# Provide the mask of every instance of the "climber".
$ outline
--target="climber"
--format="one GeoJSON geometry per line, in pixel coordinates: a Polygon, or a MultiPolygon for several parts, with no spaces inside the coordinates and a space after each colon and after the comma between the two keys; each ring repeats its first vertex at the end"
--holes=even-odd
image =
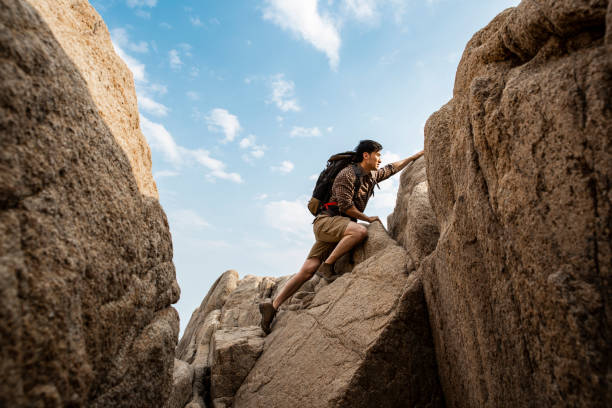
{"type": "Polygon", "coordinates": [[[354,152],[356,164],[347,166],[337,174],[333,182],[330,202],[323,204],[324,209],[317,215],[313,223],[313,229],[316,241],[298,273],[289,280],[272,302],[263,302],[259,304],[262,330],[267,334],[271,331],[271,324],[280,306],[301,287],[301,285],[312,277],[314,273],[329,282],[335,279],[333,266],[336,260],[367,237],[367,228],[362,224],[358,224],[357,220],[373,223],[381,220],[376,216],[367,216],[363,212],[376,184],[390,177],[424,154],[422,151],[402,160],[387,165],[380,168],[382,144],[372,140],[361,140],[354,152]]]}

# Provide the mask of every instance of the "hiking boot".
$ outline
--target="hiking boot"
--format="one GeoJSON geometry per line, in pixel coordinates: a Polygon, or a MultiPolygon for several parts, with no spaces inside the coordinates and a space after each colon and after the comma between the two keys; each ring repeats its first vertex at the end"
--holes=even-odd
{"type": "Polygon", "coordinates": [[[317,275],[324,279],[328,282],[333,282],[336,278],[334,271],[333,264],[322,263],[316,272],[317,275]]]}
{"type": "Polygon", "coordinates": [[[277,312],[272,303],[270,302],[263,302],[259,304],[259,310],[261,314],[261,320],[260,325],[265,334],[270,334],[271,330],[270,326],[277,312]]]}

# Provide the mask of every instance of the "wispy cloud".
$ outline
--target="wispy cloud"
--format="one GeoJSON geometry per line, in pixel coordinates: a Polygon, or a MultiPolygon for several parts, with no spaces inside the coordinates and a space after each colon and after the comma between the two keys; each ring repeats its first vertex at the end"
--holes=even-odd
{"type": "Polygon", "coordinates": [[[201,27],[204,25],[200,19],[199,16],[190,16],[189,19],[191,24],[196,27],[201,27]]]}
{"type": "Polygon", "coordinates": [[[155,116],[162,117],[167,115],[169,108],[162,104],[150,98],[143,94],[138,94],[138,105],[140,109],[155,116]]]}
{"type": "Polygon", "coordinates": [[[199,94],[197,92],[193,91],[188,91],[186,94],[188,98],[194,101],[195,101],[199,100],[199,94]]]}
{"type": "Polygon", "coordinates": [[[284,174],[288,174],[289,173],[294,169],[294,164],[290,161],[286,160],[281,162],[279,166],[272,166],[271,169],[272,171],[279,172],[284,174]]]}
{"type": "Polygon", "coordinates": [[[181,156],[178,146],[169,132],[165,128],[163,125],[151,121],[143,115],[140,115],[140,122],[143,133],[147,139],[152,148],[162,152],[166,160],[175,164],[180,164],[181,156]]]}
{"type": "Polygon", "coordinates": [[[238,133],[241,131],[241,126],[237,117],[226,110],[219,108],[214,108],[206,117],[206,122],[207,122],[209,131],[218,132],[222,132],[225,134],[225,138],[220,142],[225,143],[233,141],[238,133]]]}
{"type": "Polygon", "coordinates": [[[228,172],[226,169],[226,164],[210,155],[210,152],[204,149],[188,149],[178,145],[168,130],[161,124],[153,122],[144,116],[140,114],[141,127],[144,134],[152,149],[156,150],[161,152],[165,160],[177,167],[185,165],[197,164],[203,167],[207,170],[205,176],[207,180],[214,181],[217,179],[226,180],[238,183],[242,183],[243,181],[240,175],[234,172],[228,172]]]}
{"type": "Polygon", "coordinates": [[[180,70],[183,64],[183,63],[179,55],[179,52],[175,49],[173,49],[169,51],[169,61],[170,65],[173,70],[180,70]]]}
{"type": "Polygon", "coordinates": [[[290,137],[295,138],[303,138],[316,137],[320,137],[322,134],[318,127],[307,128],[296,126],[294,126],[291,131],[290,133],[290,137]]]}
{"type": "Polygon", "coordinates": [[[117,54],[125,63],[131,71],[133,76],[136,83],[141,82],[146,82],[146,76],[145,65],[136,59],[127,54],[118,44],[113,41],[113,46],[117,54]]]}
{"type": "Polygon", "coordinates": [[[155,7],[157,3],[157,0],[127,0],[127,4],[130,8],[143,7],[155,7]]]}
{"type": "Polygon", "coordinates": [[[245,149],[250,149],[249,153],[242,156],[243,160],[247,162],[252,163],[253,159],[259,159],[263,157],[267,148],[265,145],[256,145],[256,136],[252,134],[242,139],[239,143],[240,148],[245,149]]]}
{"type": "Polygon", "coordinates": [[[182,209],[178,210],[168,212],[169,223],[175,228],[186,229],[204,229],[209,227],[210,225],[206,220],[193,210],[187,209],[182,209]]]}
{"type": "Polygon", "coordinates": [[[279,26],[283,29],[289,31],[313,45],[316,49],[325,53],[329,61],[330,67],[335,70],[339,62],[339,50],[341,43],[340,35],[333,20],[330,16],[320,14],[318,8],[318,0],[265,0],[266,5],[263,12],[263,18],[270,21],[279,26]]]}
{"type": "Polygon", "coordinates": [[[144,41],[141,41],[137,43],[131,42],[129,40],[129,36],[125,28],[115,28],[110,31],[111,38],[114,43],[127,50],[132,52],[141,53],[148,53],[148,43],[144,41]]]}
{"type": "Polygon", "coordinates": [[[284,74],[277,74],[272,77],[270,83],[272,91],[271,99],[273,103],[275,103],[278,108],[284,112],[291,111],[300,111],[300,107],[297,100],[294,95],[295,91],[295,85],[293,81],[287,80],[284,79],[284,74]]]}
{"type": "Polygon", "coordinates": [[[346,10],[355,18],[359,20],[366,21],[370,21],[377,17],[377,3],[381,0],[343,0],[343,4],[346,10]]]}
{"type": "Polygon", "coordinates": [[[175,177],[181,174],[177,171],[171,170],[161,170],[163,171],[158,171],[153,174],[154,178],[157,179],[169,177],[175,177]]]}
{"type": "Polygon", "coordinates": [[[312,240],[312,217],[306,206],[306,200],[297,199],[293,201],[284,200],[276,201],[271,201],[264,206],[264,220],[268,226],[301,240],[312,240]]]}

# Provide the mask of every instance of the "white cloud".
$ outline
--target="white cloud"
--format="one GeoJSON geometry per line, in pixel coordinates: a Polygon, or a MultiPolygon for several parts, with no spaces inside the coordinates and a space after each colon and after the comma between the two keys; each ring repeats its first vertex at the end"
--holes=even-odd
{"type": "Polygon", "coordinates": [[[382,210],[386,209],[391,211],[394,207],[397,199],[397,195],[399,188],[399,178],[395,177],[384,181],[380,183],[380,190],[377,188],[375,188],[375,195],[371,198],[371,202],[369,204],[372,208],[382,210]]]}
{"type": "Polygon", "coordinates": [[[208,227],[211,225],[209,223],[194,211],[189,209],[183,209],[179,210],[171,211],[168,214],[169,222],[172,227],[177,228],[190,230],[193,229],[203,229],[208,227]]]}
{"type": "Polygon", "coordinates": [[[371,21],[377,17],[377,0],[343,0],[344,6],[352,16],[358,20],[367,21],[371,21]]]}
{"type": "Polygon", "coordinates": [[[141,9],[137,9],[135,12],[136,16],[141,17],[139,18],[150,19],[151,17],[151,13],[147,11],[145,11],[141,9]]]}
{"type": "Polygon", "coordinates": [[[215,178],[232,181],[238,183],[242,183],[243,181],[241,177],[237,172],[229,173],[225,171],[225,164],[219,160],[211,157],[209,152],[203,149],[191,150],[184,149],[185,153],[191,156],[200,164],[210,170],[210,173],[206,177],[213,182],[215,178]]]}
{"type": "Polygon", "coordinates": [[[199,94],[197,92],[193,91],[188,91],[186,94],[188,98],[194,101],[199,100],[199,94]]]}
{"type": "Polygon", "coordinates": [[[139,108],[155,116],[162,117],[167,115],[169,108],[162,104],[140,93],[137,96],[138,104],[139,108]]]}
{"type": "Polygon", "coordinates": [[[182,59],[181,61],[178,51],[175,49],[173,49],[169,51],[169,60],[171,68],[175,70],[180,70],[183,64],[182,59]]]}
{"type": "Polygon", "coordinates": [[[264,156],[264,149],[260,147],[256,147],[258,148],[253,149],[250,153],[252,156],[258,159],[264,156]]]}
{"type": "Polygon", "coordinates": [[[271,82],[272,93],[271,98],[272,102],[274,102],[278,108],[284,112],[291,111],[300,111],[300,107],[297,100],[294,96],[294,91],[295,85],[293,81],[284,80],[284,74],[277,74],[272,77],[271,82]]]}
{"type": "Polygon", "coordinates": [[[240,148],[245,149],[249,148],[251,149],[248,155],[242,155],[243,160],[250,163],[252,162],[252,158],[259,159],[264,156],[267,147],[263,145],[256,145],[256,136],[251,134],[247,137],[242,139],[239,143],[240,148]]]}
{"type": "Polygon", "coordinates": [[[174,140],[172,136],[165,128],[162,124],[156,123],[151,121],[142,115],[140,115],[141,127],[144,134],[152,149],[161,151],[165,159],[178,167],[196,162],[197,163],[207,169],[206,178],[211,181],[218,179],[226,180],[238,183],[242,183],[243,181],[240,175],[234,172],[227,172],[225,163],[210,156],[209,151],[202,149],[188,149],[178,145],[174,140]]]}
{"type": "Polygon", "coordinates": [[[186,43],[181,43],[177,45],[183,52],[187,57],[192,57],[192,55],[191,51],[193,47],[190,44],[186,43]]]}
{"type": "Polygon", "coordinates": [[[162,22],[158,25],[162,28],[167,29],[172,29],[172,27],[169,23],[165,22],[162,22]]]}
{"type": "Polygon", "coordinates": [[[127,4],[130,8],[141,7],[155,7],[157,3],[157,0],[127,0],[127,4]]]}
{"type": "Polygon", "coordinates": [[[266,225],[300,239],[307,240],[312,240],[312,216],[306,206],[306,200],[298,199],[294,201],[280,200],[282,201],[273,201],[266,204],[264,208],[264,217],[266,225]]]}
{"type": "Polygon", "coordinates": [[[255,196],[256,201],[257,200],[263,200],[267,198],[268,196],[268,194],[264,193],[262,193],[255,196]]]}
{"type": "Polygon", "coordinates": [[[383,150],[381,156],[381,161],[383,165],[401,160],[401,158],[399,155],[392,152],[383,150]]]}
{"type": "Polygon", "coordinates": [[[190,16],[189,19],[191,24],[196,27],[200,27],[204,25],[200,19],[199,16],[190,16]]]}
{"type": "Polygon", "coordinates": [[[169,170],[161,170],[163,171],[158,171],[154,173],[154,178],[157,179],[167,177],[174,177],[179,175],[181,174],[177,171],[169,170]]]}
{"type": "Polygon", "coordinates": [[[167,87],[166,85],[158,84],[150,84],[152,85],[148,85],[147,87],[150,91],[163,95],[167,93],[167,87]]]}
{"type": "Polygon", "coordinates": [[[124,61],[128,68],[132,72],[135,82],[146,82],[146,76],[145,65],[136,59],[128,55],[118,44],[113,41],[113,46],[118,56],[124,61]]]}
{"type": "Polygon", "coordinates": [[[320,174],[311,174],[313,175],[309,176],[309,180],[311,180],[316,181],[318,179],[319,175],[320,174]]]}
{"type": "Polygon", "coordinates": [[[238,118],[224,109],[216,108],[209,112],[209,114],[206,118],[209,130],[215,132],[222,132],[225,134],[225,138],[220,142],[224,143],[233,141],[236,135],[240,132],[241,128],[238,118]]]}
{"type": "Polygon", "coordinates": [[[134,52],[139,53],[148,53],[148,43],[144,41],[138,43],[134,43],[129,41],[129,36],[126,29],[122,28],[115,28],[110,31],[112,41],[124,49],[134,52]]]}
{"type": "Polygon", "coordinates": [[[328,126],[330,127],[326,127],[328,128],[326,129],[328,133],[329,133],[333,132],[333,128],[332,126],[328,126]]]}
{"type": "Polygon", "coordinates": [[[173,138],[163,125],[151,121],[144,116],[140,114],[140,122],[142,131],[152,148],[161,151],[167,160],[175,164],[180,164],[181,156],[179,151],[179,147],[175,142],[173,138]]]}
{"type": "Polygon", "coordinates": [[[272,166],[270,170],[275,171],[286,174],[290,173],[294,168],[294,164],[292,162],[285,160],[278,166],[272,166]]]}
{"type": "Polygon", "coordinates": [[[255,136],[253,135],[249,135],[248,137],[244,138],[240,141],[239,146],[242,148],[247,148],[253,146],[255,143],[255,136]]]}
{"type": "Polygon", "coordinates": [[[301,138],[316,137],[320,137],[322,134],[318,127],[308,128],[294,126],[291,131],[290,133],[290,137],[294,138],[298,137],[301,138]]]}
{"type": "Polygon", "coordinates": [[[318,0],[266,0],[266,6],[263,13],[263,18],[271,21],[279,26],[283,29],[291,32],[312,44],[316,49],[325,53],[329,61],[330,67],[335,70],[339,62],[339,50],[341,43],[340,35],[333,20],[328,16],[319,14],[318,7],[318,0]]]}

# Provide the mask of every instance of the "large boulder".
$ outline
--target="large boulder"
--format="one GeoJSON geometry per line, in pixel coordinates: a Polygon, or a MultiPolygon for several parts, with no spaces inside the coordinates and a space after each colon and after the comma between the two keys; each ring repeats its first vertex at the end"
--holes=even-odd
{"type": "Polygon", "coordinates": [[[380,222],[369,226],[369,237],[366,243],[355,252],[355,268],[329,284],[314,278],[293,297],[298,300],[303,292],[313,290],[313,298],[298,308],[287,307],[279,312],[271,334],[267,336],[263,352],[236,394],[233,407],[267,406],[282,407],[297,405],[305,407],[348,406],[354,407],[435,406],[442,406],[443,402],[436,373],[432,343],[420,276],[415,273],[408,275],[415,267],[405,250],[389,237],[380,222]]]}
{"type": "Polygon", "coordinates": [[[199,307],[194,311],[176,350],[176,357],[183,361],[176,363],[175,370],[186,362],[194,370],[194,377],[186,408],[203,408],[207,406],[231,406],[234,394],[250,370],[262,350],[264,333],[259,326],[260,315],[258,309],[258,302],[270,297],[278,287],[278,283],[286,281],[286,278],[265,278],[248,275],[241,279],[236,271],[228,270],[220,276],[210,289],[199,307]]]}
{"type": "MultiPolygon", "coordinates": [[[[112,45],[103,22],[85,1],[50,2],[57,17],[54,27],[24,0],[0,0],[0,188],[0,406],[15,407],[35,406],[146,407],[155,406],[168,397],[172,384],[173,355],[178,331],[178,315],[171,306],[179,297],[172,257],[172,245],[167,221],[157,199],[150,171],[150,160],[144,140],[135,140],[120,128],[108,126],[108,107],[116,103],[126,105],[136,115],[134,92],[128,69],[115,57],[89,64],[84,77],[84,59],[66,52],[79,49],[61,41],[89,35],[87,53],[111,55],[112,45]],[[121,99],[118,91],[105,105],[91,99],[97,76],[118,75],[108,79],[129,96],[121,99]],[[54,35],[64,30],[73,34],[64,37],[54,35]],[[135,160],[143,165],[140,171],[133,165],[135,160]]],[[[48,3],[35,1],[37,8],[48,3]]]]}
{"type": "Polygon", "coordinates": [[[430,204],[425,159],[421,157],[407,166],[400,176],[400,185],[394,210],[388,217],[387,224],[389,228],[389,235],[406,249],[417,268],[424,257],[428,255],[435,249],[439,235],[439,229],[437,220],[430,204]]]}
{"type": "Polygon", "coordinates": [[[503,12],[469,41],[457,71],[453,99],[428,120],[425,131],[425,152],[430,201],[440,226],[440,238],[434,252],[424,260],[421,269],[435,345],[440,378],[447,404],[458,407],[479,406],[609,406],[612,399],[609,383],[612,378],[610,276],[612,261],[611,235],[612,214],[610,181],[612,177],[612,44],[609,36],[612,7],[606,0],[523,0],[518,7],[503,12]]]}

